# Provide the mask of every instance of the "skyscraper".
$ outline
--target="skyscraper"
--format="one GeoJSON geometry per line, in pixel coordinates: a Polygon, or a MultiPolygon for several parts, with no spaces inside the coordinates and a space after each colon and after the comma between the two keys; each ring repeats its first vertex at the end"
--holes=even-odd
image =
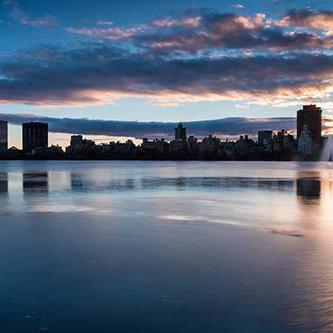
{"type": "Polygon", "coordinates": [[[183,127],[181,121],[175,129],[175,140],[178,141],[182,140],[186,140],[187,136],[186,135],[186,129],[187,128],[183,127]]]}
{"type": "Polygon", "coordinates": [[[44,123],[36,122],[33,122],[29,123],[24,123],[22,127],[23,133],[22,132],[23,144],[23,151],[27,153],[31,152],[33,149],[40,148],[47,148],[48,146],[48,124],[44,123]]]}
{"type": "Polygon", "coordinates": [[[8,123],[5,121],[0,121],[0,152],[3,152],[7,150],[8,148],[8,123]]]}
{"type": "Polygon", "coordinates": [[[311,134],[312,139],[314,143],[321,144],[322,118],[322,109],[314,105],[304,105],[302,110],[297,111],[297,139],[299,139],[303,130],[305,129],[309,131],[311,134]]]}
{"type": "Polygon", "coordinates": [[[258,144],[263,146],[270,145],[273,143],[273,131],[269,130],[265,130],[261,131],[258,131],[258,144]]]}

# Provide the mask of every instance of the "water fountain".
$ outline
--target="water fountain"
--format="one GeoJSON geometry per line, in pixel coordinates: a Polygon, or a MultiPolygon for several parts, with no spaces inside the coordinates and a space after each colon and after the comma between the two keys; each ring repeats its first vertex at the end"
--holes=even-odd
{"type": "Polygon", "coordinates": [[[324,145],[321,158],[322,161],[333,161],[333,136],[329,136],[327,140],[324,145]]]}

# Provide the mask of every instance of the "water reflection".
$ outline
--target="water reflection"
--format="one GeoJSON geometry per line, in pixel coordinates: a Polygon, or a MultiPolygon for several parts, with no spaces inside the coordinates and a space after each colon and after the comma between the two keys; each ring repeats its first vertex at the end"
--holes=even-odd
{"type": "Polygon", "coordinates": [[[70,174],[71,190],[74,191],[86,189],[87,185],[87,184],[84,180],[81,174],[77,173],[72,173],[70,174]]]}
{"type": "Polygon", "coordinates": [[[0,195],[6,195],[8,192],[8,174],[6,173],[0,173],[0,195]]]}
{"type": "Polygon", "coordinates": [[[48,181],[48,173],[46,172],[38,172],[36,173],[23,173],[23,192],[25,196],[34,195],[43,195],[48,194],[49,190],[48,181]]]}
{"type": "MultiPolygon", "coordinates": [[[[73,295],[73,310],[86,308],[99,332],[95,318],[108,318],[112,312],[121,318],[124,308],[129,317],[138,314],[138,322],[151,321],[153,309],[161,309],[161,316],[156,319],[160,326],[167,312],[169,324],[174,320],[173,313],[188,313],[195,328],[202,322],[220,324],[219,328],[201,327],[196,332],[246,332],[249,326],[253,331],[286,332],[329,332],[333,330],[333,261],[331,257],[333,250],[333,179],[328,166],[301,164],[200,163],[188,164],[163,162],[158,164],[129,162],[99,164],[53,162],[49,164],[25,163],[12,168],[8,165],[3,167],[8,173],[0,173],[0,193],[9,193],[8,198],[0,201],[0,244],[4,251],[0,251],[2,293],[0,297],[3,301],[3,317],[11,315],[9,322],[15,324],[22,319],[27,328],[31,321],[21,317],[37,313],[33,301],[47,320],[54,319],[55,311],[64,324],[69,317],[84,319],[63,308],[62,295],[73,295]],[[42,298],[31,295],[31,288],[38,284],[42,298]],[[88,296],[85,287],[92,283],[94,287],[88,296]],[[129,308],[138,302],[143,305],[139,314],[137,307],[129,308]],[[227,315],[220,317],[225,309],[230,309],[227,315]]],[[[176,332],[184,320],[183,316],[170,330],[176,332]]],[[[8,333],[16,329],[2,329],[8,333]]]]}
{"type": "MultiPolygon", "coordinates": [[[[8,190],[9,192],[8,185],[8,174],[3,172],[1,172],[0,175],[0,214],[6,212],[8,201],[8,190]]],[[[1,222],[1,218],[0,220],[1,222]]]]}
{"type": "MultiPolygon", "coordinates": [[[[332,181],[326,178],[324,179],[322,173],[317,171],[299,171],[294,179],[283,178],[231,177],[140,177],[116,178],[110,175],[103,177],[96,177],[88,173],[82,172],[72,172],[68,173],[69,189],[64,176],[60,177],[57,173],[41,172],[23,172],[22,177],[23,191],[24,195],[39,194],[37,195],[49,194],[54,191],[55,187],[58,191],[68,191],[72,192],[77,191],[109,191],[113,192],[126,191],[157,190],[165,189],[170,190],[182,190],[203,189],[215,191],[231,191],[246,190],[258,192],[268,192],[275,193],[282,192],[291,193],[295,191],[299,202],[306,205],[314,205],[319,204],[322,194],[332,188],[332,181]],[[49,185],[50,181],[53,185],[51,190],[49,185]]],[[[14,186],[18,178],[9,180],[8,173],[0,173],[0,193],[4,194],[9,192],[9,183],[12,182],[14,186]]]]}
{"type": "Polygon", "coordinates": [[[122,191],[133,190],[152,190],[167,189],[190,190],[193,188],[202,188],[216,190],[253,189],[267,191],[291,191],[294,186],[294,180],[290,179],[251,178],[249,177],[154,177],[130,178],[110,178],[106,177],[101,179],[82,173],[70,173],[71,191],[79,191],[88,190],[92,191],[97,190],[122,191]]]}
{"type": "Polygon", "coordinates": [[[103,179],[97,178],[93,178],[95,177],[82,173],[70,173],[70,177],[71,191],[96,191],[105,190],[118,191],[138,189],[141,188],[138,181],[131,178],[119,179],[101,178],[103,179]]]}
{"type": "Polygon", "coordinates": [[[278,191],[289,190],[293,188],[293,180],[283,179],[256,178],[238,177],[189,177],[167,178],[158,178],[151,177],[142,179],[142,189],[148,189],[174,187],[180,189],[202,188],[223,190],[224,189],[228,190],[241,189],[256,189],[268,191],[278,191]]]}
{"type": "Polygon", "coordinates": [[[330,258],[333,250],[333,241],[332,237],[333,231],[332,219],[333,213],[333,184],[331,172],[329,168],[323,168],[319,170],[299,171],[296,179],[297,190],[299,226],[306,232],[306,238],[300,253],[295,253],[297,260],[295,276],[300,290],[296,306],[292,308],[291,319],[296,326],[302,325],[313,328],[309,331],[318,332],[333,332],[333,323],[332,319],[333,311],[333,262],[330,258]],[[320,326],[318,327],[313,323],[313,317],[320,326]]]}
{"type": "Polygon", "coordinates": [[[310,171],[308,172],[300,172],[296,181],[297,189],[297,196],[302,200],[304,204],[318,204],[321,196],[321,185],[320,172],[310,171]]]}

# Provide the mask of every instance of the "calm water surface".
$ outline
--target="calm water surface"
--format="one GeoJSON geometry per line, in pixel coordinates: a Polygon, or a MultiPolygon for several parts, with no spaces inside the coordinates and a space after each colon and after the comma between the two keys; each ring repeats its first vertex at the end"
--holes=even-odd
{"type": "Polygon", "coordinates": [[[139,162],[0,162],[0,331],[5,333],[20,332],[99,332],[176,332],[240,332],[244,333],[333,332],[333,164],[327,163],[139,162]]]}

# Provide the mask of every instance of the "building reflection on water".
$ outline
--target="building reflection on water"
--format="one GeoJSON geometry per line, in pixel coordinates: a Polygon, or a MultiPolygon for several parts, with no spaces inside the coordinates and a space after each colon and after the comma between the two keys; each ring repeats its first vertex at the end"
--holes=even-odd
{"type": "Polygon", "coordinates": [[[297,173],[296,186],[298,209],[298,228],[305,236],[298,258],[297,270],[295,276],[300,292],[299,306],[293,308],[289,315],[292,321],[296,323],[309,323],[314,315],[325,329],[315,331],[326,332],[333,332],[333,326],[332,318],[333,312],[333,298],[329,295],[333,294],[332,282],[333,280],[333,262],[330,258],[333,250],[333,243],[332,239],[333,231],[332,219],[333,211],[333,180],[330,168],[323,168],[318,171],[301,171],[297,173]]]}
{"type": "MultiPolygon", "coordinates": [[[[19,192],[23,191],[24,197],[36,195],[51,195],[55,193],[64,192],[68,193],[77,191],[88,192],[111,192],[152,190],[179,190],[192,191],[204,189],[217,195],[226,191],[232,193],[247,191],[264,195],[273,195],[278,200],[285,197],[288,193],[297,198],[294,215],[305,217],[309,212],[314,215],[321,214],[322,209],[331,205],[333,196],[333,185],[332,178],[327,170],[320,171],[311,171],[303,170],[298,172],[295,178],[280,177],[276,178],[270,177],[204,177],[200,176],[174,177],[150,177],[146,175],[142,177],[115,177],[106,173],[68,172],[23,172],[18,175],[14,173],[11,175],[0,171],[0,194],[4,195],[12,191],[11,201],[19,197],[19,192]],[[18,178],[20,182],[22,176],[22,188],[16,185],[18,178]],[[314,206],[321,207],[317,214],[314,206]]],[[[328,216],[324,214],[319,216],[328,216]]]]}
{"type": "Polygon", "coordinates": [[[4,195],[5,193],[5,196],[8,192],[8,174],[6,173],[0,173],[0,195],[4,195]]]}
{"type": "Polygon", "coordinates": [[[312,171],[310,172],[300,172],[296,181],[297,193],[298,198],[302,200],[304,204],[317,204],[320,200],[322,188],[322,183],[319,172],[312,171]]]}
{"type": "Polygon", "coordinates": [[[36,173],[23,173],[23,192],[25,196],[34,195],[46,194],[49,192],[48,179],[48,173],[46,172],[40,172],[36,173]]]}
{"type": "MultiPolygon", "coordinates": [[[[333,185],[332,178],[328,170],[322,170],[321,172],[313,171],[303,171],[298,173],[296,181],[297,208],[298,226],[305,232],[311,232],[332,234],[333,228],[332,221],[333,207],[333,185]]],[[[322,244],[325,244],[322,239],[322,244]]]]}
{"type": "Polygon", "coordinates": [[[71,189],[73,191],[79,191],[85,189],[85,188],[87,185],[84,181],[83,177],[78,173],[70,173],[70,177],[71,189]]]}
{"type": "Polygon", "coordinates": [[[153,177],[131,178],[100,178],[88,174],[71,172],[70,177],[71,191],[81,191],[86,190],[95,191],[101,190],[114,191],[137,190],[157,190],[166,188],[178,190],[191,190],[195,188],[203,188],[221,191],[228,190],[254,190],[274,192],[288,191],[292,191],[294,186],[294,180],[290,179],[257,178],[253,177],[153,177]]]}
{"type": "Polygon", "coordinates": [[[70,182],[72,191],[94,191],[107,190],[111,191],[132,190],[142,188],[141,183],[136,180],[131,178],[117,179],[102,179],[91,177],[85,174],[79,173],[70,173],[70,182]]]}
{"type": "Polygon", "coordinates": [[[4,172],[0,172],[0,213],[2,213],[6,211],[6,208],[8,200],[8,191],[9,193],[8,184],[8,174],[4,172]]]}
{"type": "MultiPolygon", "coordinates": [[[[135,190],[158,189],[167,187],[176,189],[207,188],[212,188],[220,191],[227,190],[238,190],[247,189],[259,191],[280,192],[291,192],[296,181],[296,194],[299,201],[305,204],[318,204],[323,194],[332,191],[332,180],[321,179],[321,173],[314,171],[303,171],[298,173],[295,183],[292,179],[248,178],[226,177],[183,177],[171,178],[147,177],[136,179],[132,178],[99,180],[80,173],[69,173],[69,187],[71,191],[90,190],[94,191],[99,190],[121,191],[124,190],[135,190]]],[[[42,194],[49,193],[49,189],[50,176],[48,172],[22,172],[23,194],[42,194]]],[[[8,173],[0,173],[0,193],[9,193],[9,182],[8,173]]],[[[53,174],[53,183],[56,183],[59,189],[65,189],[67,186],[65,181],[53,174]]]]}

